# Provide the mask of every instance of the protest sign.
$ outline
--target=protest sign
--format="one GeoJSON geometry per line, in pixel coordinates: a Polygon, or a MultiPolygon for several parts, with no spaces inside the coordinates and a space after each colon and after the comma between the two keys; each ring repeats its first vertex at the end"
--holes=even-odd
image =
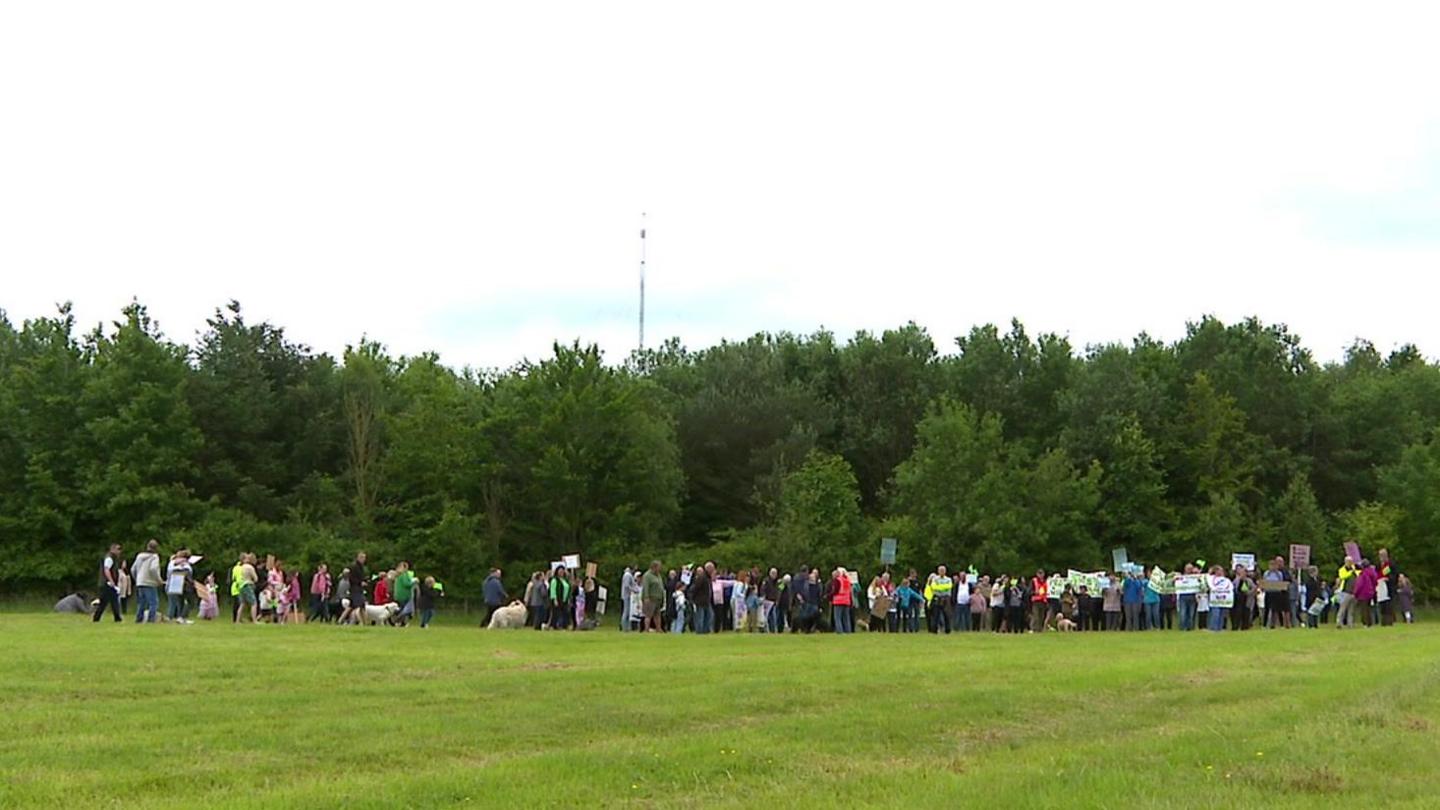
{"type": "Polygon", "coordinates": [[[846,572],[846,576],[853,585],[858,585],[859,579],[858,571],[847,569],[846,572]]]}
{"type": "Polygon", "coordinates": [[[1229,578],[1222,576],[1209,576],[1210,595],[1209,600],[1212,608],[1229,608],[1234,606],[1234,584],[1229,578]]]}
{"type": "Polygon", "coordinates": [[[1260,580],[1261,590],[1267,592],[1288,592],[1290,584],[1288,581],[1280,580],[1260,580]]]}
{"type": "Polygon", "coordinates": [[[605,614],[608,590],[603,586],[599,586],[597,590],[597,599],[596,612],[601,615],[605,614]]]}
{"type": "Polygon", "coordinates": [[[1128,556],[1128,550],[1124,547],[1120,547],[1112,550],[1112,554],[1113,570],[1120,572],[1126,571],[1129,563],[1128,556]]]}
{"type": "Polygon", "coordinates": [[[1056,574],[1049,576],[1047,583],[1047,594],[1050,599],[1059,599],[1062,594],[1067,582],[1066,578],[1056,574]]]}
{"type": "Polygon", "coordinates": [[[1296,544],[1289,545],[1289,563],[1291,569],[1297,569],[1305,567],[1310,564],[1310,557],[1311,549],[1310,545],[1296,544]]]}
{"type": "Polygon", "coordinates": [[[1177,594],[1198,594],[1202,586],[1201,575],[1180,575],[1175,580],[1175,589],[1177,594]]]}
{"type": "Polygon", "coordinates": [[[1256,554],[1250,553],[1232,553],[1232,557],[1231,566],[1232,570],[1242,566],[1248,571],[1255,571],[1256,554]]]}
{"type": "Polygon", "coordinates": [[[1362,559],[1361,550],[1357,543],[1352,541],[1344,543],[1345,552],[1347,556],[1355,561],[1358,566],[1362,559]]]}
{"type": "Polygon", "coordinates": [[[598,568],[598,564],[592,561],[585,564],[586,576],[589,578],[593,578],[597,576],[598,568]]]}
{"type": "Polygon", "coordinates": [[[1096,587],[1090,592],[1095,593],[1101,592],[1112,587],[1112,582],[1111,577],[1102,573],[1094,576],[1096,587]]]}
{"type": "Polygon", "coordinates": [[[1152,568],[1148,583],[1148,587],[1158,593],[1163,593],[1166,585],[1168,581],[1168,577],[1161,567],[1157,565],[1152,568]]]}
{"type": "Polygon", "coordinates": [[[973,573],[968,573],[965,575],[966,583],[973,586],[978,583],[979,578],[977,574],[973,573]]]}
{"type": "Polygon", "coordinates": [[[681,572],[680,578],[683,584],[687,586],[691,583],[693,576],[693,571],[688,567],[681,572]]]}
{"type": "Polygon", "coordinates": [[[556,569],[566,568],[563,560],[551,561],[549,570],[553,573],[556,569]]]}
{"type": "Polygon", "coordinates": [[[570,570],[576,570],[580,568],[580,554],[564,554],[562,560],[565,567],[570,570]]]}
{"type": "Polygon", "coordinates": [[[880,561],[882,564],[893,565],[896,561],[897,546],[898,542],[896,538],[881,538],[880,561]]]}

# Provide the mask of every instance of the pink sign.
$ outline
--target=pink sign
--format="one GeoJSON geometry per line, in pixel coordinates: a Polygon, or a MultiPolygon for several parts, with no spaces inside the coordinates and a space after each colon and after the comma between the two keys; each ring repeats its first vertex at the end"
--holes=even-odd
{"type": "Polygon", "coordinates": [[[1357,543],[1350,541],[1344,543],[1346,554],[1349,558],[1353,559],[1357,566],[1358,566],[1362,559],[1360,548],[1357,543]]]}

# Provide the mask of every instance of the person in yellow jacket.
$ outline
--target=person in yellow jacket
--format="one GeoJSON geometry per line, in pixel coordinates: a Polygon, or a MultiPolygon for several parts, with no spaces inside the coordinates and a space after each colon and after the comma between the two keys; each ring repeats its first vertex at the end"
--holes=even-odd
{"type": "Polygon", "coordinates": [[[953,592],[954,585],[953,581],[948,575],[946,566],[939,565],[936,573],[927,586],[926,590],[931,610],[935,617],[931,628],[932,632],[938,632],[943,624],[944,634],[949,634],[952,628],[953,592]]]}
{"type": "Polygon", "coordinates": [[[1355,608],[1355,589],[1360,571],[1357,566],[1357,561],[1347,556],[1345,561],[1338,570],[1335,590],[1338,600],[1336,628],[1353,627],[1354,623],[1353,612],[1355,608]]]}

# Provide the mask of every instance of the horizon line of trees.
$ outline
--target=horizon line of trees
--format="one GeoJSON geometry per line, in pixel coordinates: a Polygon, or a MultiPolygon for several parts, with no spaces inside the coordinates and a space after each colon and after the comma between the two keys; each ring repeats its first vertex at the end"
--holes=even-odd
{"type": "Polygon", "coordinates": [[[1029,336],[1021,324],[975,326],[946,353],[916,324],[839,341],[830,332],[763,334],[694,351],[673,340],[608,366],[595,346],[555,344],[552,357],[502,370],[451,369],[432,353],[398,358],[366,338],[336,358],[290,341],[280,326],[248,323],[233,302],[216,311],[192,346],[173,342],[136,302],[112,325],[79,335],[70,307],[16,326],[0,310],[0,583],[9,591],[92,584],[105,545],[120,541],[131,552],[152,535],[168,548],[188,545],[220,568],[242,549],[273,554],[304,567],[347,560],[362,546],[377,560],[406,559],[445,578],[452,591],[476,594],[490,565],[519,576],[571,552],[601,563],[603,576],[652,558],[681,562],[711,559],[728,566],[876,566],[880,537],[899,538],[899,566],[969,563],[993,572],[1105,567],[1111,547],[1127,546],[1131,559],[1171,567],[1193,559],[1226,560],[1232,551],[1282,555],[1291,542],[1310,544],[1319,565],[1338,565],[1342,540],[1355,539],[1367,553],[1386,546],[1422,590],[1440,570],[1440,368],[1410,345],[1386,355],[1357,340],[1338,362],[1319,364],[1284,325],[1200,319],[1172,344],[1147,337],[1077,350],[1061,335],[1029,336]]]}

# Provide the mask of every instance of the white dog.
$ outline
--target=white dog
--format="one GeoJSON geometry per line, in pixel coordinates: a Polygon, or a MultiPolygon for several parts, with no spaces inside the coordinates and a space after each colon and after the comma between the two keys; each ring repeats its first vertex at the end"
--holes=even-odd
{"type": "Polygon", "coordinates": [[[495,610],[489,619],[488,629],[513,629],[524,628],[527,614],[525,606],[517,600],[510,604],[495,610]]]}
{"type": "Polygon", "coordinates": [[[370,626],[388,622],[399,612],[400,608],[397,603],[391,602],[381,605],[372,605],[368,604],[364,606],[364,615],[362,623],[370,626]]]}

